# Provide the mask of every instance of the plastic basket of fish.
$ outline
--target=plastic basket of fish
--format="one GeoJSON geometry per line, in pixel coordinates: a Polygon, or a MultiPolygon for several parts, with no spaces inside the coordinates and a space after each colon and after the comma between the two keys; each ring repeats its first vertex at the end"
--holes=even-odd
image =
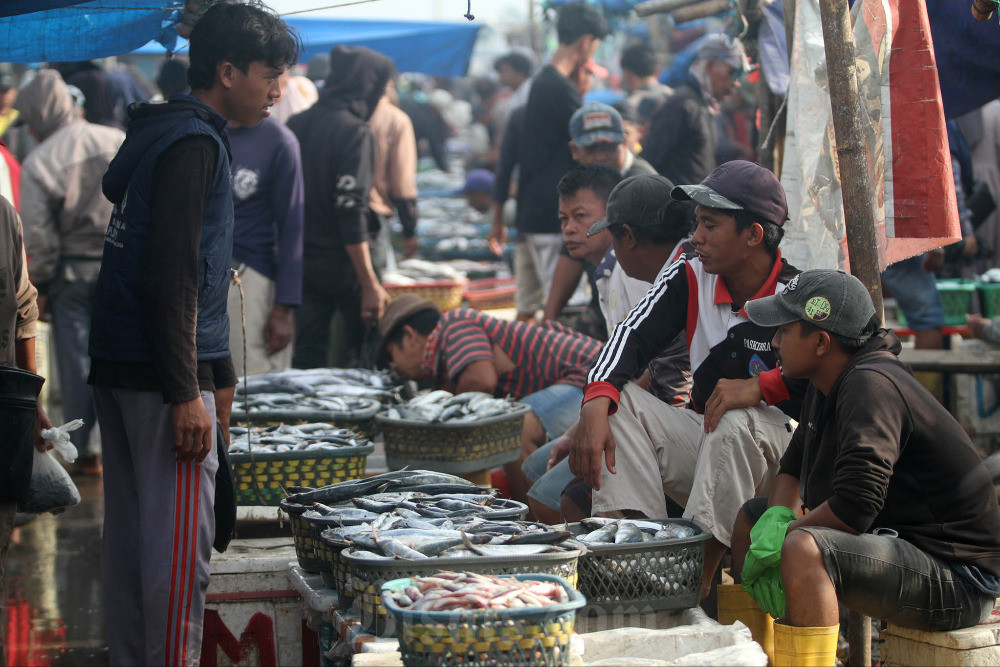
{"type": "Polygon", "coordinates": [[[456,474],[464,474],[490,469],[517,459],[520,455],[523,418],[530,410],[529,406],[504,399],[497,399],[485,393],[471,392],[455,395],[445,391],[436,391],[417,397],[375,416],[385,439],[386,458],[389,468],[420,467],[456,474]]]}
{"type": "Polygon", "coordinates": [[[464,297],[469,307],[480,310],[511,308],[515,307],[516,281],[515,277],[488,279],[470,281],[466,287],[464,297]]]}
{"type": "Polygon", "coordinates": [[[321,422],[340,428],[351,429],[366,438],[373,437],[375,430],[374,416],[382,407],[378,401],[369,398],[353,397],[307,396],[298,394],[259,394],[248,397],[249,407],[245,409],[242,401],[237,401],[230,419],[231,425],[246,425],[248,417],[251,425],[261,425],[300,424],[310,422],[321,422]]]}
{"type": "Polygon", "coordinates": [[[322,565],[316,554],[313,535],[309,523],[302,515],[308,510],[307,506],[289,502],[284,498],[279,502],[279,506],[288,519],[291,530],[298,564],[304,571],[312,573],[320,573],[322,565]]]}
{"type": "Polygon", "coordinates": [[[579,588],[588,600],[588,604],[610,613],[625,613],[690,608],[699,603],[706,542],[711,536],[711,532],[704,531],[693,522],[681,519],[649,520],[617,520],[591,518],[566,527],[588,550],[580,560],[579,588]]]}
{"type": "Polygon", "coordinates": [[[586,598],[562,577],[537,573],[517,574],[512,577],[488,577],[467,572],[438,572],[435,576],[403,578],[387,582],[382,588],[384,603],[394,616],[399,628],[398,637],[403,664],[409,666],[442,666],[463,665],[477,667],[500,665],[522,666],[549,665],[568,665],[570,661],[570,641],[577,611],[586,604],[586,598]]]}
{"type": "Polygon", "coordinates": [[[415,281],[407,284],[383,282],[383,286],[393,299],[406,294],[414,294],[436,304],[441,311],[451,310],[461,306],[465,286],[467,281],[464,279],[415,281]]]}
{"type": "Polygon", "coordinates": [[[397,630],[393,617],[384,604],[380,592],[382,586],[390,580],[406,577],[429,576],[441,570],[460,570],[493,575],[543,573],[561,576],[574,584],[577,580],[579,559],[582,551],[570,542],[556,545],[479,545],[474,547],[480,555],[462,547],[456,550],[462,556],[449,556],[447,550],[438,556],[410,559],[399,557],[388,557],[353,547],[343,550],[340,557],[349,565],[355,605],[359,608],[361,624],[365,631],[380,636],[394,636],[397,630]]]}
{"type": "Polygon", "coordinates": [[[288,425],[269,427],[231,427],[230,463],[233,469],[238,505],[278,505],[285,496],[287,487],[315,487],[363,477],[366,469],[367,456],[374,450],[373,444],[352,431],[337,428],[328,424],[305,424],[297,426],[288,425]]]}

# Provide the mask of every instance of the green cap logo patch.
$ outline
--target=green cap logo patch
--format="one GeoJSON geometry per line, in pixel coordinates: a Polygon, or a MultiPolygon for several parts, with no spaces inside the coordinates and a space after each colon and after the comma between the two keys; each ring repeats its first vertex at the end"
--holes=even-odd
{"type": "Polygon", "coordinates": [[[831,306],[829,301],[825,297],[817,296],[809,299],[805,306],[805,313],[812,321],[822,321],[828,318],[831,312],[831,306]]]}

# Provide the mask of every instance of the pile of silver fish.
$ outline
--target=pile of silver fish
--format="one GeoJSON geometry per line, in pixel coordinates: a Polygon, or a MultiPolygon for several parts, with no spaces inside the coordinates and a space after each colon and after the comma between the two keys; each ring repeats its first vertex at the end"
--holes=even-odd
{"type": "Polygon", "coordinates": [[[431,281],[447,281],[464,280],[466,275],[446,264],[411,258],[400,261],[394,271],[383,275],[383,282],[387,284],[402,285],[431,281]]]}
{"type": "MultiPolygon", "coordinates": [[[[250,413],[258,413],[279,411],[283,413],[297,413],[333,412],[340,413],[362,413],[378,405],[374,399],[331,396],[309,396],[286,394],[262,394],[248,396],[247,405],[250,413]]],[[[242,399],[236,408],[237,412],[245,406],[242,399]]]]}
{"type": "MultiPolygon", "coordinates": [[[[357,403],[354,399],[371,399],[387,405],[398,401],[401,388],[388,372],[359,369],[320,368],[304,370],[292,369],[267,373],[249,377],[245,383],[241,378],[237,386],[237,396],[249,395],[251,409],[290,409],[294,406],[304,404],[304,398],[328,407],[309,407],[308,410],[325,409],[340,411],[351,410],[357,403]]],[[[241,397],[236,401],[238,408],[242,408],[243,401],[241,397]]]]}
{"type": "Polygon", "coordinates": [[[465,572],[460,573],[445,571],[429,577],[413,577],[408,586],[391,594],[392,601],[401,608],[422,612],[488,609],[492,610],[547,606],[567,602],[568,595],[564,587],[555,582],[526,580],[465,572]]]}
{"type": "Polygon", "coordinates": [[[690,526],[670,521],[652,521],[629,519],[618,520],[593,517],[581,520],[581,525],[590,531],[576,536],[579,541],[589,545],[627,544],[676,540],[694,536],[699,532],[690,526]]]}
{"type": "Polygon", "coordinates": [[[476,485],[468,480],[450,474],[424,470],[396,470],[363,479],[345,481],[318,488],[290,487],[286,498],[287,502],[312,507],[314,503],[333,505],[343,502],[348,502],[353,498],[380,493],[404,491],[419,492],[430,495],[444,493],[467,493],[471,494],[490,493],[490,490],[476,485]]]}
{"type": "Polygon", "coordinates": [[[455,395],[442,389],[417,396],[407,402],[389,408],[385,415],[391,419],[399,419],[437,423],[470,423],[516,411],[523,405],[508,399],[499,399],[482,392],[466,392],[455,395]]]}
{"type": "Polygon", "coordinates": [[[285,425],[266,427],[254,427],[249,429],[242,427],[230,427],[231,442],[227,452],[231,454],[260,453],[279,453],[297,451],[333,451],[346,447],[355,447],[368,444],[368,440],[360,437],[353,431],[336,427],[325,423],[309,423],[297,425],[285,425]]]}

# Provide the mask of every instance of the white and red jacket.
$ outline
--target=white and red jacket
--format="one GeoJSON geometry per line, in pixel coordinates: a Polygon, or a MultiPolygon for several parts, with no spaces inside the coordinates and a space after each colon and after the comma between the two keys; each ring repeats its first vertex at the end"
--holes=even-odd
{"type": "MultiPolygon", "coordinates": [[[[765,402],[778,407],[791,417],[796,418],[807,383],[783,378],[777,366],[777,359],[770,346],[775,328],[758,326],[750,321],[742,308],[736,309],[725,282],[717,275],[707,273],[699,258],[679,260],[662,273],[648,293],[616,328],[589,374],[583,402],[599,396],[609,397],[613,401],[612,412],[616,410],[620,390],[663,349],[665,343],[684,331],[693,370],[692,407],[701,412],[719,379],[758,379],[765,402]]],[[[769,276],[754,298],[769,296],[781,291],[789,280],[800,272],[782,259],[779,251],[769,276]]]]}

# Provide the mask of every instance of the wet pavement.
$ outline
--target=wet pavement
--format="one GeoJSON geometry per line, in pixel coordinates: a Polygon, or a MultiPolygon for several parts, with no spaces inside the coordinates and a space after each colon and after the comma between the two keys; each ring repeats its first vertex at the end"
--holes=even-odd
{"type": "Polygon", "coordinates": [[[40,667],[66,665],[108,665],[108,659],[101,599],[100,567],[102,544],[103,496],[102,483],[100,477],[74,477],[82,498],[81,504],[57,516],[45,514],[14,530],[6,564],[6,639],[8,664],[40,667]]]}

